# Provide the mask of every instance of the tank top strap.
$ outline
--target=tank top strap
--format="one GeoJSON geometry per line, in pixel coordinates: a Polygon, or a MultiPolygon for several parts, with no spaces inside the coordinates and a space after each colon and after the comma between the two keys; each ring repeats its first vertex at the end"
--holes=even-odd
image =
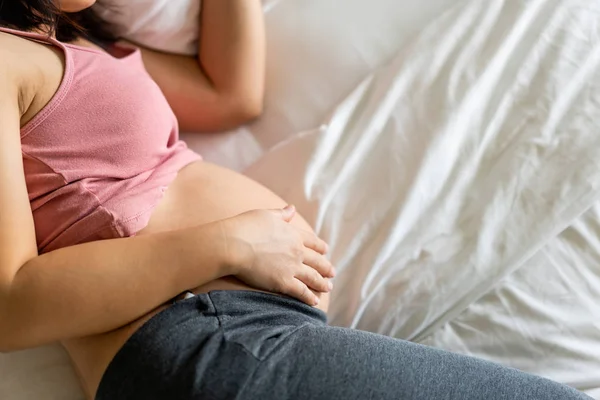
{"type": "Polygon", "coordinates": [[[65,48],[64,44],[46,34],[37,33],[33,32],[27,32],[5,27],[0,26],[0,32],[4,32],[10,34],[21,37],[35,40],[51,44],[64,49],[65,48]]]}

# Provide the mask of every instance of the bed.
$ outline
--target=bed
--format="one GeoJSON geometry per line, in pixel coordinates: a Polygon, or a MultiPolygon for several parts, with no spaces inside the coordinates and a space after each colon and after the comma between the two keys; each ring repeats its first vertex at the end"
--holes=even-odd
{"type": "MultiPolygon", "coordinates": [[[[369,330],[491,360],[567,383],[600,400],[600,211],[600,122],[600,6],[584,0],[429,0],[347,0],[342,3],[336,0],[266,0],[264,4],[269,37],[269,51],[266,113],[258,122],[226,134],[183,137],[207,159],[245,172],[295,204],[332,247],[332,257],[338,269],[330,316],[332,324],[369,330]]],[[[8,400],[43,399],[79,400],[83,398],[64,352],[56,345],[0,357],[0,398],[8,400]]]]}

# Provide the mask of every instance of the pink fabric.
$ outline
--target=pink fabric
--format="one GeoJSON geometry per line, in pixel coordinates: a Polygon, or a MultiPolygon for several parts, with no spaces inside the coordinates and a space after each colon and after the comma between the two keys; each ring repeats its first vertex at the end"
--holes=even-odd
{"type": "Polygon", "coordinates": [[[151,213],[180,169],[201,158],[178,139],[177,121],[161,91],[145,70],[138,49],[119,59],[100,51],[59,42],[42,35],[0,28],[1,31],[49,43],[62,49],[65,55],[66,67],[62,84],[49,104],[21,129],[22,151],[29,197],[35,223],[38,249],[43,252],[88,241],[131,236],[147,225],[151,213]]]}

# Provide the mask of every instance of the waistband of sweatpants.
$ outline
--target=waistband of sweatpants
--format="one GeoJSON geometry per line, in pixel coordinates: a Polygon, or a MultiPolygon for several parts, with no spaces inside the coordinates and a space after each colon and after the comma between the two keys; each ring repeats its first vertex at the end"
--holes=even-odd
{"type": "Polygon", "coordinates": [[[285,296],[256,291],[236,290],[219,290],[206,293],[202,293],[177,301],[172,305],[154,316],[139,328],[129,339],[123,347],[127,347],[127,343],[131,341],[144,341],[148,338],[165,334],[169,327],[173,327],[190,318],[196,318],[200,315],[211,317],[227,316],[232,317],[246,315],[258,312],[262,313],[269,312],[287,315],[292,318],[299,318],[320,325],[327,323],[327,315],[321,310],[310,306],[298,300],[285,296]]]}
{"type": "Polygon", "coordinates": [[[201,311],[210,315],[214,314],[234,316],[239,315],[245,315],[257,311],[267,311],[288,312],[292,314],[300,314],[305,318],[313,319],[315,323],[327,323],[327,315],[321,310],[290,297],[264,292],[248,290],[216,290],[211,292],[194,295],[187,294],[183,299],[177,301],[170,307],[153,317],[148,323],[162,314],[162,318],[168,318],[178,319],[179,315],[184,314],[190,310],[201,311]]]}
{"type": "Polygon", "coordinates": [[[217,312],[233,316],[237,314],[246,314],[253,311],[262,310],[284,311],[301,314],[305,317],[309,317],[320,323],[327,323],[327,316],[322,310],[308,305],[300,301],[290,297],[274,294],[249,290],[218,290],[203,294],[199,294],[191,298],[185,299],[184,301],[196,299],[204,302],[206,296],[210,298],[211,303],[218,308],[217,312]]]}

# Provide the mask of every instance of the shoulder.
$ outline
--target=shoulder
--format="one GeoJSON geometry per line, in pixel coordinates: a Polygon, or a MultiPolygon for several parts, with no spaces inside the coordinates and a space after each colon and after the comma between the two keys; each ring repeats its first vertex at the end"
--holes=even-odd
{"type": "Polygon", "coordinates": [[[11,88],[18,89],[21,85],[21,83],[26,81],[25,76],[27,70],[26,63],[22,54],[28,49],[24,49],[22,39],[0,31],[0,81],[2,82],[2,86],[10,90],[11,88]]]}
{"type": "Polygon", "coordinates": [[[48,52],[47,48],[50,47],[41,43],[5,32],[0,32],[0,62],[0,66],[5,69],[11,69],[15,74],[26,73],[34,67],[38,67],[44,60],[39,57],[48,52]]]}
{"type": "Polygon", "coordinates": [[[0,89],[0,108],[15,107],[19,105],[19,100],[23,79],[22,79],[18,70],[10,58],[15,56],[15,53],[5,47],[2,38],[0,38],[0,89]]]}
{"type": "Polygon", "coordinates": [[[25,39],[12,34],[0,31],[0,54],[3,58],[0,58],[0,65],[4,68],[11,66],[15,67],[22,61],[28,57],[29,51],[29,41],[25,39]]]}
{"type": "Polygon", "coordinates": [[[15,59],[18,57],[16,45],[14,38],[10,35],[0,31],[0,70],[5,73],[9,71],[14,69],[15,59]]]}
{"type": "Polygon", "coordinates": [[[6,88],[2,96],[4,102],[11,101],[17,102],[21,111],[21,115],[25,113],[29,99],[34,97],[43,82],[44,77],[40,72],[44,63],[44,59],[40,56],[40,52],[42,45],[5,32],[0,32],[0,87],[6,88]]]}

